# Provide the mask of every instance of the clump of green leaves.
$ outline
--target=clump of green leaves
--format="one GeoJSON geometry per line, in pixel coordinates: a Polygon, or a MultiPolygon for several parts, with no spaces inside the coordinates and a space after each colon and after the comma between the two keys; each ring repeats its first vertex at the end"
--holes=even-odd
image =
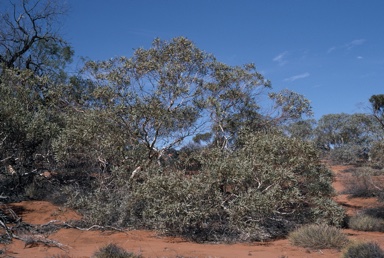
{"type": "Polygon", "coordinates": [[[31,71],[25,70],[5,69],[1,71],[0,82],[0,100],[1,104],[0,111],[0,161],[1,169],[6,172],[6,167],[12,166],[13,176],[9,176],[9,173],[4,173],[2,177],[6,177],[0,182],[0,189],[4,195],[13,196],[9,200],[17,200],[16,194],[23,197],[25,186],[31,184],[36,171],[44,169],[49,169],[54,166],[51,143],[53,139],[59,135],[62,121],[59,115],[44,94],[47,93],[43,90],[51,87],[51,81],[46,77],[41,77],[34,75],[31,71]]]}
{"type": "Polygon", "coordinates": [[[301,227],[294,231],[289,234],[289,238],[290,242],[294,245],[303,247],[307,248],[316,249],[333,248],[340,249],[344,247],[349,241],[346,235],[342,233],[339,229],[335,227],[322,224],[319,225],[315,224],[310,224],[301,227]]]}

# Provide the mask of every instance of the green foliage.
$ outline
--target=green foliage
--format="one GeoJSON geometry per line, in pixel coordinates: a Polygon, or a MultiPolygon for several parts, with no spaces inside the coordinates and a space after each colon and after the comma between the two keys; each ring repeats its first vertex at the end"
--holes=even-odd
{"type": "Polygon", "coordinates": [[[365,162],[367,162],[368,158],[368,148],[361,147],[363,146],[359,144],[349,143],[351,144],[344,144],[330,151],[329,155],[332,161],[337,164],[355,164],[365,162]]]}
{"type": "Polygon", "coordinates": [[[286,90],[279,93],[271,93],[270,97],[276,104],[276,117],[270,117],[270,113],[263,116],[257,101],[263,90],[270,88],[270,83],[258,72],[253,64],[248,64],[241,66],[229,66],[219,62],[211,55],[199,49],[189,39],[179,37],[167,42],[159,39],[154,40],[150,49],[138,48],[131,58],[122,57],[100,62],[87,62],[83,73],[91,78],[91,84],[93,88],[90,94],[92,99],[90,108],[97,113],[101,113],[107,119],[106,123],[111,124],[115,128],[114,135],[127,140],[123,145],[131,146],[133,141],[147,148],[145,156],[152,161],[159,157],[165,150],[182,145],[187,138],[193,138],[197,141],[202,140],[208,142],[213,137],[212,143],[223,148],[231,148],[238,134],[244,128],[249,128],[255,131],[292,119],[297,120],[304,114],[310,115],[310,108],[309,101],[299,94],[286,90]]]}
{"type": "Polygon", "coordinates": [[[372,95],[370,99],[368,100],[371,102],[374,116],[380,124],[383,130],[384,128],[384,94],[378,94],[376,95],[372,95]]]}
{"type": "Polygon", "coordinates": [[[210,65],[211,71],[210,78],[204,86],[205,99],[204,103],[211,122],[211,126],[215,137],[215,143],[223,148],[228,148],[235,139],[237,133],[244,127],[257,128],[263,127],[264,122],[259,105],[256,101],[265,89],[271,87],[270,82],[264,79],[262,75],[257,72],[254,64],[247,64],[243,66],[238,66],[232,67],[219,62],[213,62],[210,65]]]}
{"type": "MultiPolygon", "coordinates": [[[[248,169],[251,182],[259,189],[263,191],[266,189],[272,194],[271,199],[283,201],[275,205],[276,212],[299,214],[305,214],[307,204],[311,203],[313,205],[310,210],[310,218],[317,221],[323,218],[325,223],[331,223],[338,225],[341,221],[343,217],[343,213],[341,209],[328,198],[334,194],[332,186],[332,173],[321,164],[316,150],[312,144],[301,141],[297,139],[288,138],[279,134],[269,133],[268,134],[261,133],[254,135],[243,135],[239,141],[240,146],[244,146],[239,150],[240,156],[240,160],[248,161],[248,169]]],[[[241,183],[246,186],[246,181],[241,183]]]]}
{"type": "Polygon", "coordinates": [[[179,172],[168,175],[153,175],[143,184],[138,186],[132,197],[135,202],[128,206],[126,212],[131,211],[134,207],[135,215],[124,220],[138,220],[143,226],[156,229],[168,234],[175,235],[181,235],[196,241],[206,241],[231,240],[235,238],[236,231],[231,226],[228,220],[228,215],[221,206],[223,201],[223,197],[219,187],[214,185],[213,177],[200,174],[187,179],[184,174],[179,172]]]}
{"type": "Polygon", "coordinates": [[[371,101],[373,113],[374,116],[380,124],[383,130],[384,128],[384,94],[379,94],[375,95],[372,95],[370,99],[369,100],[370,103],[371,101]]]}
{"type": "MultiPolygon", "coordinates": [[[[1,162],[12,160],[18,175],[5,177],[6,186],[0,185],[1,189],[13,189],[16,184],[29,198],[43,198],[48,190],[59,189],[68,200],[68,204],[84,213],[84,223],[127,227],[157,229],[167,234],[178,235],[198,241],[236,241],[265,240],[285,235],[297,224],[317,222],[339,225],[344,217],[343,211],[332,199],[332,173],[321,164],[315,148],[309,143],[277,133],[275,127],[310,114],[310,103],[302,96],[287,90],[270,94],[276,109],[275,114],[263,114],[256,99],[270,85],[252,64],[241,66],[229,66],[219,62],[212,56],[200,50],[188,39],[181,37],[168,42],[156,39],[149,49],[138,48],[131,58],[121,57],[102,62],[88,62],[80,76],[71,78],[66,85],[38,76],[31,70],[2,70],[0,97],[3,103],[0,110],[1,162]],[[60,169],[56,182],[35,177],[40,169],[60,169]],[[175,148],[184,144],[188,138],[208,145],[187,145],[177,153],[175,148]],[[24,183],[22,175],[31,175],[24,183]]],[[[71,52],[48,44],[36,43],[38,47],[70,57],[71,52]]]]}
{"type": "Polygon", "coordinates": [[[378,141],[374,143],[371,149],[370,155],[371,161],[372,166],[382,168],[384,168],[384,141],[378,141]]]}
{"type": "Polygon", "coordinates": [[[201,133],[203,134],[198,134],[194,137],[193,138],[193,142],[198,143],[196,144],[200,144],[202,142],[209,142],[211,140],[212,136],[212,134],[210,133],[201,133]]]}
{"type": "Polygon", "coordinates": [[[132,138],[147,147],[149,157],[154,158],[156,150],[170,148],[181,143],[185,138],[194,134],[199,126],[201,115],[200,111],[203,104],[203,97],[202,86],[208,70],[208,65],[214,58],[195,47],[192,42],[184,38],[176,38],[171,41],[167,42],[156,39],[149,50],[140,48],[135,51],[132,58],[117,58],[103,62],[90,62],[86,64],[85,70],[95,78],[97,87],[93,93],[96,99],[95,107],[108,113],[110,122],[116,125],[128,134],[128,139],[132,138]]]}
{"type": "Polygon", "coordinates": [[[92,256],[94,258],[138,258],[142,257],[141,255],[137,255],[133,253],[125,251],[125,250],[118,246],[114,244],[108,244],[107,246],[103,247],[92,256]]]}
{"type": "Polygon", "coordinates": [[[125,161],[128,162],[128,157],[133,166],[135,162],[141,162],[137,156],[132,156],[128,148],[127,144],[131,144],[129,136],[125,133],[112,121],[107,113],[92,110],[76,111],[70,112],[65,119],[65,129],[55,140],[52,145],[55,152],[55,159],[66,168],[73,168],[91,171],[108,171],[110,168],[110,164],[117,165],[122,165],[125,161]]]}
{"type": "Polygon", "coordinates": [[[372,95],[369,100],[371,103],[374,111],[384,111],[384,94],[378,94],[376,95],[372,95]]]}
{"type": "Polygon", "coordinates": [[[278,93],[270,93],[269,96],[271,99],[275,101],[274,111],[278,113],[277,120],[279,122],[290,120],[296,121],[300,119],[305,115],[309,117],[313,115],[311,106],[310,101],[300,94],[285,89],[278,93]]]}
{"type": "Polygon", "coordinates": [[[343,255],[343,258],[368,258],[366,257],[375,258],[383,258],[384,256],[384,252],[377,243],[373,242],[367,242],[365,243],[355,243],[349,246],[343,255]]]}
{"type": "Polygon", "coordinates": [[[380,139],[382,135],[373,116],[362,114],[352,114],[352,115],[341,113],[343,114],[334,114],[324,115],[318,122],[318,124],[315,130],[316,137],[315,141],[318,147],[328,152],[330,159],[339,163],[356,163],[362,161],[366,162],[369,158],[369,152],[372,147],[373,143],[380,139]]]}
{"type": "Polygon", "coordinates": [[[283,128],[285,132],[288,136],[293,137],[304,140],[305,141],[310,141],[314,139],[315,135],[315,131],[316,121],[313,119],[309,119],[305,120],[300,120],[296,122],[292,123],[289,124],[283,127],[283,128]]]}
{"type": "Polygon", "coordinates": [[[2,122],[0,125],[0,160],[5,161],[4,165],[11,164],[19,175],[37,168],[41,168],[49,165],[52,161],[51,141],[59,134],[62,123],[60,117],[52,107],[42,98],[37,89],[49,85],[50,81],[47,78],[35,76],[29,71],[10,70],[6,69],[3,73],[0,85],[0,101],[2,104],[0,108],[0,119],[2,122]]]}
{"type": "Polygon", "coordinates": [[[331,186],[332,174],[319,161],[314,148],[309,144],[277,134],[241,134],[241,145],[233,152],[227,152],[219,148],[207,148],[201,150],[193,156],[201,165],[201,169],[190,176],[183,171],[160,168],[154,165],[140,172],[136,177],[130,179],[130,172],[119,169],[112,171],[112,176],[99,182],[99,186],[89,193],[79,190],[71,192],[75,195],[69,200],[72,207],[81,208],[87,223],[142,228],[156,229],[169,235],[180,235],[195,241],[237,241],[264,240],[284,236],[296,223],[313,222],[321,222],[338,225],[342,222],[344,215],[343,210],[330,199],[334,192],[331,186]]]}
{"type": "Polygon", "coordinates": [[[316,249],[320,249],[331,248],[340,249],[347,245],[349,241],[346,235],[341,232],[338,228],[326,225],[309,224],[301,227],[294,231],[289,234],[289,239],[292,245],[299,246],[307,248],[316,249]]]}

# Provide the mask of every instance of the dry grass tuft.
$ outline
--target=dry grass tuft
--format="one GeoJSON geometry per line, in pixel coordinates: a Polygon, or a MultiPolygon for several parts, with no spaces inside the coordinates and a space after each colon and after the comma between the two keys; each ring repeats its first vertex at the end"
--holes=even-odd
{"type": "Polygon", "coordinates": [[[304,247],[306,248],[317,249],[333,248],[340,249],[344,247],[349,241],[345,234],[342,233],[338,228],[326,225],[309,224],[311,225],[306,225],[294,231],[289,234],[289,239],[292,245],[304,247]]]}
{"type": "Polygon", "coordinates": [[[373,217],[369,215],[363,214],[359,214],[350,218],[348,225],[351,229],[362,231],[373,231],[384,232],[384,220],[379,218],[373,217]]]}
{"type": "Polygon", "coordinates": [[[92,257],[95,258],[139,258],[143,257],[141,255],[137,255],[133,253],[125,251],[125,250],[115,244],[112,244],[112,243],[99,249],[92,257]]]}

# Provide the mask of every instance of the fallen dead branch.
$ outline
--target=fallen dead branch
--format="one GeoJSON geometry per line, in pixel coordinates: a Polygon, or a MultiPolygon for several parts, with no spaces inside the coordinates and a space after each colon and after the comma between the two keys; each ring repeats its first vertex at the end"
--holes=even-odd
{"type": "Polygon", "coordinates": [[[6,224],[1,218],[0,221],[0,225],[5,231],[8,239],[11,240],[13,235],[12,234],[12,233],[9,228],[6,224]]]}
{"type": "Polygon", "coordinates": [[[127,230],[123,230],[125,229],[109,226],[92,225],[92,226],[87,228],[83,228],[71,225],[69,223],[65,222],[63,222],[64,224],[65,225],[71,228],[73,228],[84,231],[97,230],[112,230],[121,232],[125,232],[127,230]]]}
{"type": "Polygon", "coordinates": [[[68,251],[68,246],[65,245],[60,243],[60,242],[50,239],[42,235],[29,235],[21,236],[13,235],[13,238],[23,241],[25,244],[24,248],[30,248],[35,247],[40,244],[42,244],[49,247],[56,247],[66,252],[68,251]]]}
{"type": "Polygon", "coordinates": [[[117,227],[107,226],[93,225],[87,228],[84,228],[73,225],[68,222],[57,220],[52,220],[47,223],[39,225],[32,225],[28,223],[22,222],[21,218],[10,208],[6,205],[2,210],[4,211],[0,217],[0,226],[4,229],[6,236],[9,241],[12,241],[12,239],[17,239],[24,242],[25,244],[24,248],[30,248],[35,247],[39,245],[43,245],[49,247],[55,247],[67,252],[69,247],[55,240],[49,239],[48,236],[53,232],[58,230],[62,228],[72,228],[83,231],[98,230],[111,230],[115,231],[124,232],[125,230],[117,227]],[[13,224],[7,225],[10,221],[13,224]]]}
{"type": "Polygon", "coordinates": [[[82,231],[99,230],[112,230],[120,232],[124,232],[126,231],[125,229],[109,226],[107,226],[93,225],[87,228],[77,227],[79,226],[71,225],[70,223],[58,220],[52,220],[48,222],[48,223],[40,225],[41,229],[42,227],[46,227],[52,225],[58,226],[60,229],[60,227],[71,228],[77,229],[82,231]]]}

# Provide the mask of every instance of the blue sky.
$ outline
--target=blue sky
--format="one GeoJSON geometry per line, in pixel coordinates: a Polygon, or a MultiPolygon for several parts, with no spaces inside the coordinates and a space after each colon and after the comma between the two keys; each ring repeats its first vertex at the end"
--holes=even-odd
{"type": "Polygon", "coordinates": [[[95,60],[103,60],[119,56],[131,56],[135,48],[142,47],[148,48],[155,37],[166,40],[183,35],[191,40],[201,49],[216,56],[219,61],[232,65],[255,63],[259,72],[272,82],[273,90],[289,89],[302,94],[311,101],[316,120],[327,113],[344,113],[369,112],[369,97],[374,94],[384,94],[384,1],[380,0],[107,0],[67,0],[70,10],[64,22],[62,33],[74,48],[77,57],[83,56],[95,60]]]}

